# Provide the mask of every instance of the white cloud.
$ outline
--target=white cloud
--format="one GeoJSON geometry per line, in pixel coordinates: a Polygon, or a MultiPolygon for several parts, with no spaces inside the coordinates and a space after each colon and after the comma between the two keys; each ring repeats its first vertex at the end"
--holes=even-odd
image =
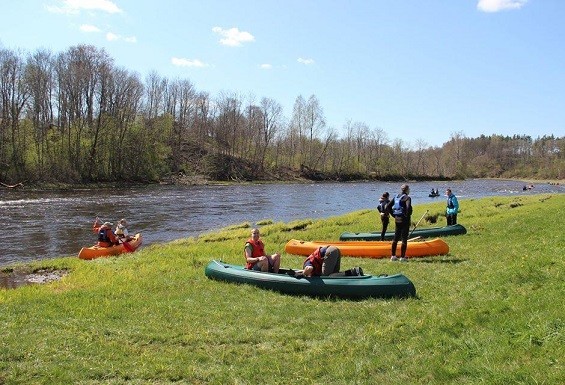
{"type": "Polygon", "coordinates": [[[106,34],[106,39],[109,41],[124,41],[128,43],[136,43],[137,41],[136,36],[126,37],[117,34],[111,33],[113,32],[109,32],[107,33],[106,34]]]}
{"type": "Polygon", "coordinates": [[[233,46],[241,46],[245,42],[251,42],[255,40],[254,36],[248,32],[241,31],[237,28],[223,29],[219,27],[215,27],[211,30],[215,33],[223,37],[219,40],[222,45],[233,46]]]}
{"type": "Polygon", "coordinates": [[[520,9],[526,4],[528,0],[479,0],[477,6],[480,11],[492,13],[501,11],[505,10],[516,9],[520,9]]]}
{"type": "Polygon", "coordinates": [[[262,69],[268,70],[272,69],[272,65],[270,64],[262,64],[258,67],[262,69]]]}
{"type": "Polygon", "coordinates": [[[171,63],[176,66],[183,67],[192,67],[201,68],[208,67],[208,65],[197,59],[190,59],[173,57],[172,59],[171,57],[171,63]]]}
{"type": "Polygon", "coordinates": [[[108,13],[121,13],[122,11],[114,2],[107,0],[63,0],[60,6],[51,6],[49,5],[45,8],[50,12],[54,13],[71,14],[78,14],[81,10],[96,11],[102,11],[108,13]]]}
{"type": "Polygon", "coordinates": [[[298,62],[306,65],[310,65],[314,63],[314,60],[309,58],[307,59],[302,58],[298,58],[297,60],[298,62]]]}
{"type": "Polygon", "coordinates": [[[84,24],[79,27],[80,31],[88,33],[94,32],[95,33],[101,32],[101,30],[97,27],[92,25],[84,24]]]}

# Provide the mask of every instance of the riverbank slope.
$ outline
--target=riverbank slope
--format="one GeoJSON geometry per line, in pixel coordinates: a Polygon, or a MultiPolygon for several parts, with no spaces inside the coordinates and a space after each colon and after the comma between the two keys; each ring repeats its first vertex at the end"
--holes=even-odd
{"type": "MultiPolygon", "coordinates": [[[[142,384],[165,383],[378,383],[561,383],[563,379],[563,273],[565,265],[561,256],[565,243],[561,229],[550,225],[560,223],[565,198],[563,194],[501,197],[465,200],[458,220],[469,229],[466,235],[446,238],[451,250],[447,256],[418,259],[404,264],[381,260],[342,258],[342,270],[359,264],[367,274],[393,274],[401,271],[416,284],[418,298],[400,300],[327,300],[288,296],[248,286],[209,281],[204,275],[204,266],[214,258],[241,265],[242,246],[250,231],[247,222],[202,236],[143,248],[138,252],[117,258],[84,261],[71,257],[36,262],[25,268],[60,270],[68,272],[61,280],[41,285],[24,286],[14,290],[0,290],[0,326],[4,332],[0,344],[0,383],[15,384],[42,383],[142,384]]],[[[289,238],[327,240],[337,240],[341,232],[375,230],[376,213],[370,209],[326,219],[278,223],[266,222],[260,226],[268,252],[282,251],[289,238]]],[[[425,211],[442,211],[444,202],[416,205],[413,218],[420,218],[425,211]]],[[[283,253],[283,266],[299,268],[304,258],[283,253]]]]}

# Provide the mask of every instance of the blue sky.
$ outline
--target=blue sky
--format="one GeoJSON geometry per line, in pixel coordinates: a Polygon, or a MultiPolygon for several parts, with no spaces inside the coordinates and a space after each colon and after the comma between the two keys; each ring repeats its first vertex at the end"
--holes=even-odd
{"type": "Polygon", "coordinates": [[[31,52],[45,48],[57,54],[77,44],[90,44],[106,50],[118,66],[139,73],[143,80],[152,70],[164,77],[190,80],[198,91],[207,91],[214,97],[223,92],[276,100],[283,106],[286,118],[290,118],[296,97],[315,95],[323,109],[327,124],[343,135],[346,121],[362,122],[372,129],[382,129],[391,141],[398,139],[411,146],[423,141],[427,146],[440,146],[456,132],[466,136],[527,134],[534,138],[547,134],[565,136],[565,1],[561,0],[240,0],[177,0],[144,1],[138,0],[24,0],[3,2],[0,29],[0,47],[31,52]]]}

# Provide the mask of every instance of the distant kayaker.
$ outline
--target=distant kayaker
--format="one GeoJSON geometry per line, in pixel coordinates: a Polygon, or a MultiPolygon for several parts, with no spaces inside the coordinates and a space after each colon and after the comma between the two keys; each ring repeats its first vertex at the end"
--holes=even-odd
{"type": "Polygon", "coordinates": [[[452,192],[452,190],[448,188],[446,191],[447,198],[446,217],[447,221],[447,225],[453,225],[457,224],[457,215],[459,208],[459,206],[458,201],[456,197],[452,192]]]}
{"type": "Polygon", "coordinates": [[[364,271],[358,266],[340,273],[341,252],[337,246],[328,246],[320,247],[308,256],[303,265],[303,270],[296,272],[296,276],[303,276],[307,277],[316,276],[362,276],[364,271]]]}
{"type": "Polygon", "coordinates": [[[392,200],[391,200],[387,206],[387,211],[395,218],[395,233],[391,248],[391,261],[399,261],[404,262],[408,260],[405,257],[406,253],[408,237],[411,221],[412,207],[411,202],[411,198],[409,195],[410,190],[409,185],[403,184],[401,187],[401,192],[392,200]],[[397,244],[400,239],[401,241],[401,254],[399,259],[396,255],[397,244]]]}
{"type": "Polygon", "coordinates": [[[100,247],[110,247],[119,244],[119,242],[112,230],[113,224],[110,222],[104,222],[102,225],[98,217],[96,219],[93,226],[93,231],[98,234],[98,240],[97,245],[100,247]]]}
{"type": "Polygon", "coordinates": [[[246,269],[268,272],[278,273],[280,264],[280,255],[278,252],[271,255],[265,255],[265,248],[264,244],[260,238],[260,234],[259,229],[253,228],[251,232],[251,238],[248,239],[245,245],[244,254],[246,261],[246,269]]]}
{"type": "Polygon", "coordinates": [[[389,197],[389,193],[385,191],[379,199],[379,203],[377,207],[377,211],[378,210],[380,214],[380,218],[382,225],[381,237],[381,241],[384,241],[385,235],[389,222],[389,214],[386,208],[389,202],[390,202],[389,197]]]}

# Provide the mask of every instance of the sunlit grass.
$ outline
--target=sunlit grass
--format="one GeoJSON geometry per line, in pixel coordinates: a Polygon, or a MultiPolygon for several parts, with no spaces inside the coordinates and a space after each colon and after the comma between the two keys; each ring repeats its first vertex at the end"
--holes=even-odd
{"type": "MultiPolygon", "coordinates": [[[[565,203],[565,195],[540,195],[462,200],[459,222],[466,226],[469,234],[446,238],[451,250],[446,256],[417,259],[403,265],[385,260],[343,258],[342,268],[360,264],[366,272],[375,274],[404,272],[415,284],[418,296],[411,299],[325,300],[285,295],[253,287],[207,280],[203,267],[214,258],[237,264],[243,264],[243,244],[249,236],[250,223],[235,224],[210,234],[142,248],[137,252],[123,257],[85,261],[72,257],[36,262],[29,268],[47,267],[70,270],[61,281],[0,291],[0,384],[138,384],[193,383],[235,384],[276,383],[336,384],[353,383],[428,384],[432,383],[473,384],[564,384],[564,272],[563,252],[565,245],[562,226],[565,203]]],[[[283,251],[283,266],[300,267],[304,257],[287,255],[283,250],[288,239],[337,240],[344,231],[378,231],[380,224],[376,211],[364,210],[324,220],[301,220],[288,223],[266,220],[259,226],[268,252],[283,251]]],[[[443,202],[421,205],[416,202],[413,218],[419,219],[425,211],[442,212],[443,202]]],[[[440,217],[438,225],[421,222],[420,226],[445,225],[445,218],[440,217]]]]}

